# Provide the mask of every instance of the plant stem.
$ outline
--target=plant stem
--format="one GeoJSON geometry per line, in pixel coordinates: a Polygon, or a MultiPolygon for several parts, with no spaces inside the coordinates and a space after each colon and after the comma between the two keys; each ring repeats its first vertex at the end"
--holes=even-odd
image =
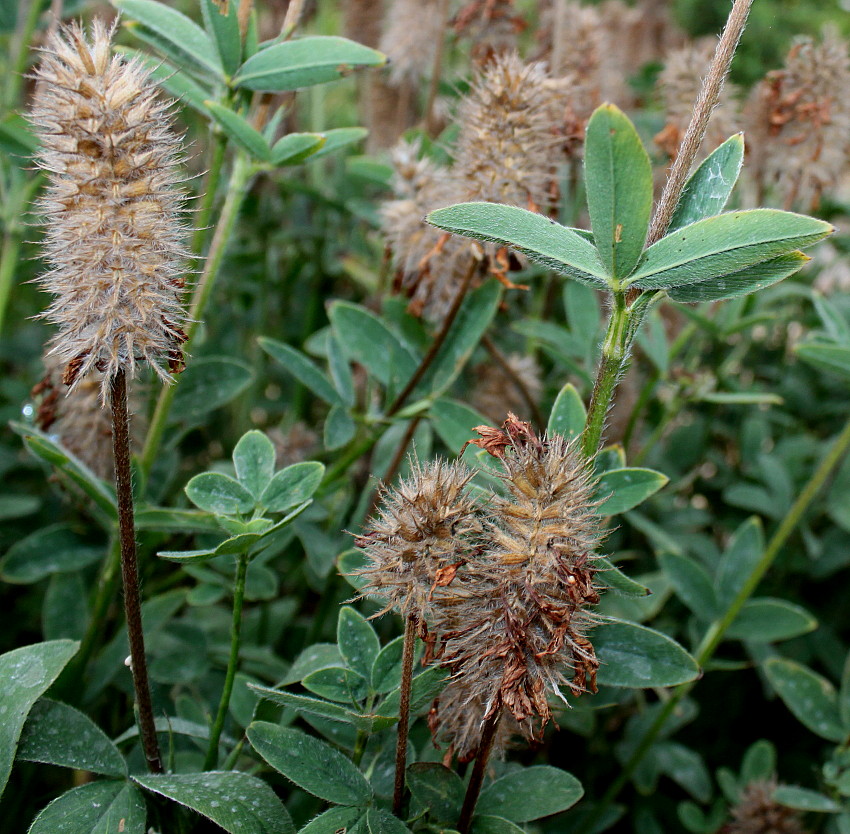
{"type": "MultiPolygon", "coordinates": [[[[187,339],[184,348],[188,354],[209,300],[222,263],[227,244],[230,238],[252,174],[252,165],[245,154],[239,153],[235,161],[223,207],[216,227],[204,269],[194,290],[189,311],[189,320],[186,330],[187,339]]],[[[146,438],[140,461],[142,471],[145,476],[149,474],[161,445],[178,384],[179,376],[173,385],[164,387],[160,393],[146,438]]]]}
{"type": "Polygon", "coordinates": [[[0,254],[0,335],[3,330],[5,315],[12,289],[22,240],[20,234],[7,230],[3,238],[2,250],[0,254]]]}
{"type": "MultiPolygon", "coordinates": [[[[850,448],[850,419],[822,460],[814,473],[769,541],[758,563],[723,615],[710,626],[701,641],[694,655],[698,665],[702,668],[710,661],[728,629],[735,620],[788,539],[825,483],[844,458],[850,448]]],[[[636,768],[652,745],[677,706],[695,685],[693,681],[676,687],[652,724],[646,731],[616,780],[611,785],[585,826],[589,829],[599,820],[631,777],[636,768]]]]}
{"type": "Polygon", "coordinates": [[[445,32],[449,9],[449,0],[440,0],[438,8],[434,12],[441,22],[439,29],[440,34],[436,45],[424,116],[425,134],[434,137],[436,130],[434,115],[434,108],[439,88],[445,44],[445,32]]]}
{"type": "Polygon", "coordinates": [[[233,612],[232,616],[230,652],[224,685],[215,721],[211,730],[209,745],[204,765],[204,770],[213,770],[218,764],[219,743],[229,706],[238,664],[241,635],[242,614],[248,563],[248,553],[238,555],[234,591],[233,612]]]}
{"type": "Polygon", "coordinates": [[[669,225],[696,156],[704,139],[712,112],[716,105],[738,44],[744,29],[753,0],[735,0],[694,107],[693,116],[680,145],[652,220],[647,244],[651,245],[664,236],[669,225]]]}
{"type": "Polygon", "coordinates": [[[407,615],[404,629],[400,695],[398,732],[396,749],[393,803],[393,813],[400,817],[402,813],[404,800],[408,734],[410,714],[410,702],[414,653],[416,636],[416,619],[414,615],[407,615]]]}
{"type": "Polygon", "coordinates": [[[601,443],[605,420],[613,398],[617,383],[628,359],[629,347],[627,341],[628,323],[628,314],[624,294],[614,293],[614,303],[602,348],[602,354],[581,440],[581,449],[586,458],[591,458],[596,454],[601,443]]]}
{"type": "Polygon", "coordinates": [[[458,823],[458,831],[462,834],[468,834],[481,789],[501,716],[501,709],[499,709],[485,721],[480,744],[476,757],[475,764],[467,788],[458,823]]]}
{"type": "Polygon", "coordinates": [[[134,687],[138,706],[140,731],[143,747],[149,770],[154,773],[161,773],[163,769],[156,733],[147,670],[140,602],[139,581],[136,549],[130,454],[130,441],[126,375],[124,369],[119,369],[111,381],[110,397],[112,410],[112,422],[113,444],[125,613],[127,624],[134,687]]]}

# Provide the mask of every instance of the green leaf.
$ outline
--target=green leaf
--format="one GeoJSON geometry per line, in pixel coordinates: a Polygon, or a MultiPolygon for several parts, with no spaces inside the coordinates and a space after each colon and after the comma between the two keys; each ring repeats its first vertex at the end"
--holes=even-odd
{"type": "Polygon", "coordinates": [[[202,0],[201,7],[205,27],[212,41],[219,59],[224,71],[228,76],[232,76],[240,66],[242,55],[242,46],[237,13],[238,3],[226,3],[227,13],[212,0],[202,0]]]}
{"type": "Polygon", "coordinates": [[[327,350],[329,369],[334,388],[343,404],[350,407],[354,405],[356,401],[353,376],[349,362],[335,337],[331,334],[328,339],[327,350]]]}
{"type": "Polygon", "coordinates": [[[430,818],[439,822],[451,823],[457,821],[463,801],[465,790],[463,782],[456,773],[443,765],[432,762],[421,762],[410,765],[406,772],[406,782],[412,795],[429,813],[430,818]]]}
{"type": "Polygon", "coordinates": [[[197,24],[177,10],[154,0],[113,0],[113,5],[127,17],[136,21],[155,35],[157,44],[177,66],[193,65],[204,72],[209,72],[219,78],[223,78],[223,68],[212,42],[205,32],[197,24]]]}
{"type": "Polygon", "coordinates": [[[367,683],[365,678],[355,671],[342,667],[328,667],[313,672],[303,678],[302,685],[310,691],[320,696],[336,702],[351,704],[364,698],[367,693],[367,683]]]}
{"type": "Polygon", "coordinates": [[[747,582],[760,561],[764,548],[764,539],[761,521],[756,517],[752,517],[739,526],[735,532],[719,563],[715,586],[719,607],[727,608],[747,582]]]}
{"type": "Polygon", "coordinates": [[[208,100],[205,105],[212,116],[230,138],[253,158],[263,162],[272,162],[272,151],[262,134],[258,131],[245,119],[230,108],[214,101],[208,100]]]}
{"type": "Polygon", "coordinates": [[[326,141],[318,151],[310,156],[311,161],[328,155],[334,153],[342,148],[363,140],[368,134],[368,129],[361,127],[348,127],[328,130],[323,133],[326,141]]]}
{"type": "Polygon", "coordinates": [[[770,682],[788,708],[802,724],[814,733],[825,739],[837,742],[843,741],[847,735],[847,731],[842,724],[838,704],[838,697],[834,687],[830,682],[807,667],[788,659],[775,657],[768,659],[763,668],[770,682]]]}
{"type": "Polygon", "coordinates": [[[302,650],[293,663],[281,684],[285,685],[301,681],[307,675],[319,669],[343,665],[343,658],[336,643],[316,643],[302,650]]]}
{"type": "Polygon", "coordinates": [[[386,56],[372,49],[340,37],[314,36],[301,38],[272,45],[260,51],[245,62],[234,79],[234,85],[256,91],[279,92],[295,90],[335,80],[350,74],[355,68],[382,66],[386,61],[386,56]]]}
{"type": "Polygon", "coordinates": [[[271,160],[274,165],[279,166],[295,165],[314,155],[326,144],[326,137],[320,133],[292,133],[283,137],[275,143],[271,150],[271,160]]]}
{"type": "Polygon", "coordinates": [[[248,365],[240,361],[223,357],[202,357],[193,360],[182,374],[180,384],[177,388],[171,413],[175,419],[183,423],[190,423],[234,399],[248,387],[253,379],[253,372],[248,365]]]}
{"type": "Polygon", "coordinates": [[[796,346],[795,351],[801,359],[819,369],[838,374],[845,379],[850,379],[850,346],[840,344],[809,342],[796,346]]]}
{"type": "Polygon", "coordinates": [[[89,613],[87,588],[83,578],[83,572],[77,572],[63,574],[54,574],[48,583],[42,606],[42,632],[45,640],[67,639],[80,640],[84,637],[88,624],[89,613]]]}
{"type": "Polygon", "coordinates": [[[384,694],[400,686],[401,678],[401,664],[403,649],[403,637],[400,636],[390,642],[380,650],[373,663],[370,675],[371,689],[378,694],[384,694]]]}
{"type": "Polygon", "coordinates": [[[472,834],[524,834],[524,829],[519,827],[514,823],[501,817],[486,815],[475,815],[471,830],[472,834]]]}
{"type": "Polygon", "coordinates": [[[615,515],[634,508],[666,485],[669,479],[661,473],[646,468],[620,468],[606,471],[599,479],[597,494],[603,501],[596,511],[599,515],[615,515]]]}
{"type": "MultiPolygon", "coordinates": [[[[300,830],[299,834],[339,834],[339,832],[347,832],[354,834],[358,822],[364,818],[364,809],[344,806],[338,806],[330,809],[321,814],[300,830]]],[[[361,827],[357,827],[358,834],[366,834],[361,827]]]]}
{"type": "Polygon", "coordinates": [[[345,407],[340,405],[333,405],[328,413],[323,428],[323,446],[330,451],[338,449],[344,446],[355,436],[357,428],[356,423],[345,407]]]}
{"type": "Polygon", "coordinates": [[[594,566],[599,570],[598,579],[604,586],[626,596],[633,597],[644,597],[651,594],[650,589],[643,585],[631,579],[623,573],[606,558],[597,556],[594,560],[594,566]]]}
{"type": "Polygon", "coordinates": [[[679,644],[662,633],[634,623],[618,620],[607,620],[593,630],[593,643],[601,664],[598,673],[598,684],[629,688],[643,688],[672,686],[694,680],[701,674],[697,663],[679,644]]]}
{"type": "Polygon", "coordinates": [[[304,790],[327,801],[339,804],[364,806],[372,800],[372,790],[365,778],[348,758],[329,745],[300,731],[265,722],[255,722],[247,729],[247,736],[258,753],[273,767],[304,790]]]}
{"type": "Polygon", "coordinates": [[[649,248],[638,268],[628,279],[627,286],[644,289],[667,289],[698,283],[740,271],[748,267],[810,245],[832,233],[833,227],[823,221],[797,214],[771,209],[754,209],[742,211],[729,212],[702,220],[669,234],[649,248]]]}
{"type": "Polygon", "coordinates": [[[741,769],[741,781],[745,784],[759,780],[767,781],[775,775],[777,764],[777,755],[775,746],[769,741],[762,739],[752,744],[745,753],[741,769]]]}
{"type": "Polygon", "coordinates": [[[79,642],[67,640],[56,640],[18,648],[0,656],[0,678],[3,688],[2,703],[3,717],[0,723],[0,796],[8,780],[22,728],[33,705],[56,679],[79,648],[79,642]]]}
{"type": "Polygon", "coordinates": [[[296,349],[284,343],[265,337],[259,337],[258,342],[263,350],[283,365],[286,370],[313,393],[331,405],[343,405],[342,400],[327,377],[312,360],[296,349]]]}
{"type": "Polygon", "coordinates": [[[374,663],[380,651],[380,643],[377,635],[371,624],[358,612],[350,606],[343,606],[339,613],[337,629],[337,640],[340,651],[348,667],[357,672],[369,681],[374,663]]]}
{"type": "Polygon", "coordinates": [[[712,278],[706,281],[670,289],[667,293],[672,300],[683,303],[692,303],[724,300],[747,295],[778,283],[801,269],[811,259],[802,253],[796,251],[746,268],[738,272],[712,278]]]}
{"type": "Polygon", "coordinates": [[[117,505],[114,491],[99,478],[83,463],[46,434],[33,427],[12,421],[8,425],[22,437],[29,450],[35,455],[58,469],[72,481],[112,519],[117,521],[117,505]]]}
{"type": "Polygon", "coordinates": [[[387,811],[377,807],[370,807],[367,812],[367,825],[369,834],[410,834],[410,830],[399,820],[387,811]]]}
{"type": "Polygon", "coordinates": [[[512,248],[532,260],[582,283],[601,289],[608,288],[608,277],[594,246],[574,231],[558,224],[546,216],[520,208],[485,202],[471,202],[451,206],[431,212],[426,218],[427,222],[445,231],[512,248]]]}
{"type": "Polygon", "coordinates": [[[24,517],[30,515],[38,510],[42,503],[41,499],[36,496],[20,495],[4,495],[0,497],[0,522],[24,517]]]}
{"type": "Polygon", "coordinates": [[[258,834],[295,834],[295,828],[287,810],[270,786],[259,778],[235,771],[213,772],[173,775],[151,774],[133,777],[135,781],[150,792],[166,797],[201,814],[232,834],[243,834],[248,831],[258,834]]]}
{"type": "Polygon", "coordinates": [[[686,555],[663,552],[658,555],[659,564],[671,582],[676,594],[701,621],[709,622],[717,616],[717,603],[713,583],[704,567],[686,555]]]}
{"type": "Polygon", "coordinates": [[[581,397],[572,383],[567,383],[558,394],[549,417],[547,435],[559,434],[567,438],[580,436],[583,431],[586,419],[586,410],[581,397]]]}
{"type": "Polygon", "coordinates": [[[109,738],[93,721],[80,711],[68,705],[41,697],[35,704],[30,712],[21,734],[16,757],[21,760],[51,764],[120,778],[127,776],[127,766],[121,753],[109,738]]]}
{"type": "Polygon", "coordinates": [[[348,302],[336,301],[330,305],[329,316],[336,339],[347,356],[365,367],[386,387],[405,382],[412,376],[418,364],[417,359],[379,317],[364,308],[348,302]]]}
{"type": "Polygon", "coordinates": [[[581,784],[572,774],[554,767],[541,765],[510,772],[485,787],[480,794],[477,810],[481,813],[503,817],[514,822],[526,822],[563,811],[571,807],[582,797],[584,792],[581,784]]]}
{"type": "MultiPolygon", "coordinates": [[[[429,704],[442,690],[448,678],[448,671],[438,666],[430,666],[420,673],[414,676],[411,688],[410,711],[414,716],[418,711],[429,704]]],[[[379,706],[384,715],[398,716],[400,697],[400,689],[394,689],[379,706]]]]}
{"type": "Polygon", "coordinates": [[[146,810],[144,800],[139,790],[131,784],[119,781],[99,781],[73,788],[51,802],[36,818],[27,834],[110,834],[120,831],[124,834],[144,834],[146,826],[146,810]]]}
{"type": "Polygon", "coordinates": [[[254,508],[255,500],[249,491],[236,480],[222,473],[216,472],[206,472],[195,476],[189,481],[184,490],[192,503],[201,509],[217,515],[234,515],[238,513],[246,513],[254,508]]]}
{"type": "Polygon", "coordinates": [[[276,473],[262,494],[260,501],[266,508],[268,512],[281,512],[309,501],[319,486],[323,477],[325,469],[323,464],[313,461],[307,461],[293,464],[276,473]]]}
{"type": "Polygon", "coordinates": [[[160,507],[148,507],[143,506],[137,507],[136,516],[136,526],[138,530],[154,530],[158,532],[188,533],[207,532],[220,533],[220,527],[214,516],[208,513],[192,509],[176,509],[160,507]]]}
{"type": "Polygon", "coordinates": [[[429,412],[429,417],[438,436],[453,454],[459,453],[465,442],[475,437],[473,427],[479,425],[485,425],[489,422],[487,418],[465,404],[445,398],[441,398],[434,402],[429,412]]]}
{"type": "Polygon", "coordinates": [[[104,556],[104,547],[94,547],[75,534],[67,524],[58,524],[42,528],[13,544],[0,561],[0,577],[7,582],[17,584],[27,584],[37,582],[52,574],[74,572],[98,561],[104,556]]]}
{"type": "Polygon", "coordinates": [[[719,214],[725,206],[737,181],[743,161],[744,153],[744,137],[741,132],[730,137],[713,151],[697,168],[690,176],[684,188],[667,231],[671,232],[700,220],[719,214]]]}
{"type": "Polygon", "coordinates": [[[727,638],[746,640],[759,643],[767,643],[790,639],[813,631],[818,625],[817,621],[810,613],[800,606],[781,599],[763,598],[755,598],[747,601],[737,617],[730,626],[726,633],[727,638]]]}
{"type": "Polygon", "coordinates": [[[840,813],[842,809],[841,805],[829,797],[819,792],[793,785],[780,785],[773,791],[773,798],[778,804],[802,811],[822,813],[840,813]]]}
{"type": "Polygon", "coordinates": [[[274,474],[275,462],[275,449],[273,443],[262,431],[252,430],[245,433],[238,442],[233,452],[233,460],[238,481],[258,500],[271,481],[274,474]]]}
{"type": "Polygon", "coordinates": [[[585,177],[588,208],[596,246],[602,261],[611,276],[622,280],[631,273],[640,258],[646,239],[653,199],[652,171],[649,158],[632,123],[624,113],[612,104],[604,104],[595,110],[587,125],[584,156],[585,177]]]}

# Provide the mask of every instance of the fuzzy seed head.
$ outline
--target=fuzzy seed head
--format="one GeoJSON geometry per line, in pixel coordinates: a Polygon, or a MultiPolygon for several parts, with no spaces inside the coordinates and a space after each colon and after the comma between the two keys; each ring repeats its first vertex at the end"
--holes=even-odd
{"type": "Polygon", "coordinates": [[[444,36],[444,22],[440,13],[440,0],[394,0],[387,12],[379,49],[389,57],[389,76],[392,83],[397,85],[406,81],[417,83],[432,73],[438,43],[444,36]]]}
{"type": "Polygon", "coordinates": [[[43,317],[59,327],[50,351],[64,363],[64,384],[71,386],[93,371],[102,372],[101,395],[105,400],[111,380],[121,368],[133,377],[137,361],[147,361],[165,381],[182,366],[183,316],[181,305],[185,256],[182,195],[178,188],[179,141],[170,128],[169,104],[161,100],[141,63],[110,56],[112,29],[96,19],[89,39],[77,23],[59,30],[49,40],[36,75],[38,86],[30,117],[41,142],[39,166],[48,173],[48,188],[40,206],[44,216],[46,257],[51,268],[39,281],[55,298],[43,317]]]}
{"type": "Polygon", "coordinates": [[[574,694],[596,690],[595,679],[598,662],[587,633],[595,618],[590,609],[600,598],[594,582],[596,553],[602,537],[595,510],[595,483],[576,445],[560,436],[538,438],[529,424],[510,415],[502,431],[481,427],[482,440],[475,442],[502,460],[503,470],[497,474],[504,483],[506,495],[492,497],[484,525],[482,546],[470,556],[463,577],[474,577],[475,595],[455,611],[447,623],[440,622],[441,608],[436,609],[435,629],[446,636],[442,659],[467,688],[470,704],[484,702],[486,718],[504,707],[529,739],[552,718],[546,696],[551,692],[563,697],[560,687],[566,684],[574,694]]]}
{"type": "Polygon", "coordinates": [[[464,492],[473,474],[462,465],[438,460],[424,465],[413,462],[412,475],[384,493],[381,509],[356,544],[368,558],[368,564],[357,573],[368,581],[362,594],[377,597],[387,603],[382,613],[393,609],[405,616],[414,615],[422,626],[430,619],[432,607],[440,601],[452,607],[450,585],[476,545],[480,526],[476,513],[476,503],[464,492]]]}
{"type": "Polygon", "coordinates": [[[793,810],[778,804],[772,797],[777,786],[776,779],[751,782],[746,786],[737,805],[731,809],[733,821],[722,829],[723,834],[806,834],[807,830],[803,826],[799,815],[793,810]]]}

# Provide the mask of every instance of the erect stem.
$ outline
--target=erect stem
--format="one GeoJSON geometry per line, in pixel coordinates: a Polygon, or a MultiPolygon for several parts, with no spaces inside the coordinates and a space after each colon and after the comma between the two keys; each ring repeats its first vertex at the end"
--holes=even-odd
{"type": "Polygon", "coordinates": [[[501,717],[501,709],[497,709],[484,723],[481,740],[472,773],[467,788],[458,823],[458,831],[462,834],[468,834],[482,786],[487,766],[501,717]]]}
{"type": "MultiPolygon", "coordinates": [[[[193,292],[186,332],[187,337],[184,349],[188,354],[209,300],[222,263],[227,244],[231,236],[252,172],[251,163],[245,154],[239,153],[236,158],[224,202],[208,253],[204,269],[193,292]]],[[[164,387],[161,391],[149,427],[140,461],[142,472],[149,475],[163,438],[178,384],[176,380],[172,385],[164,387]]]]}
{"type": "Polygon", "coordinates": [[[2,248],[0,252],[0,333],[2,333],[5,316],[14,281],[15,272],[18,264],[18,257],[21,245],[21,237],[18,233],[7,230],[3,237],[2,248]]]}
{"type": "Polygon", "coordinates": [[[666,232],[672,218],[692,165],[703,141],[712,112],[718,101],[721,90],[746,23],[749,12],[754,0],[734,0],[726,25],[719,41],[695,105],[691,121],[682,140],[654,214],[648,237],[648,245],[657,242],[666,232]]]}
{"type": "Polygon", "coordinates": [[[438,7],[433,13],[438,17],[441,22],[439,29],[440,34],[436,45],[424,116],[425,131],[430,137],[435,134],[434,108],[439,88],[445,43],[445,31],[449,8],[449,0],[440,0],[438,7]]]}
{"type": "Polygon", "coordinates": [[[624,294],[615,292],[613,301],[614,305],[609,320],[596,379],[581,440],[582,453],[589,458],[595,455],[600,445],[606,416],[609,409],[617,383],[628,359],[629,346],[627,342],[628,326],[628,314],[624,294]]]}
{"type": "Polygon", "coordinates": [[[160,774],[163,770],[156,733],[147,670],[141,610],[135,536],[126,376],[124,369],[119,369],[111,381],[112,429],[124,599],[133,680],[138,708],[141,739],[149,770],[160,774]]]}
{"type": "Polygon", "coordinates": [[[231,632],[230,652],[224,685],[215,720],[210,733],[209,745],[204,765],[204,770],[214,769],[218,763],[219,743],[229,706],[238,665],[239,652],[241,641],[241,623],[248,563],[248,553],[238,555],[234,592],[231,632]]]}
{"type": "MultiPolygon", "coordinates": [[[[840,464],[850,448],[850,419],[824,457],[769,541],[759,561],[722,616],[709,626],[694,655],[698,665],[702,668],[711,660],[727,631],[751,596],[826,481],[840,464]]],[[[592,830],[593,824],[599,820],[626,784],[680,702],[693,689],[695,681],[677,686],[654,721],[647,729],[617,778],[611,785],[586,824],[587,830],[592,830]]]]}
{"type": "Polygon", "coordinates": [[[416,634],[416,617],[412,615],[407,615],[405,623],[402,658],[398,732],[396,749],[393,803],[393,813],[397,816],[401,816],[404,802],[408,735],[410,714],[410,702],[414,653],[416,634]]]}

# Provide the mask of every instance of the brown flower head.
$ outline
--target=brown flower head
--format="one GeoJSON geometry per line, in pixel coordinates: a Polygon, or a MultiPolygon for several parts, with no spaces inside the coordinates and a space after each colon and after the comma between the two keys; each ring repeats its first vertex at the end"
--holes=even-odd
{"type": "Polygon", "coordinates": [[[546,696],[551,692],[563,697],[560,686],[567,685],[574,694],[596,690],[595,679],[598,662],[586,632],[595,619],[588,609],[600,599],[594,583],[596,550],[602,538],[595,510],[595,485],[586,462],[574,444],[560,436],[538,437],[530,425],[510,415],[498,438],[491,428],[480,444],[500,459],[503,469],[495,474],[504,482],[506,494],[492,497],[484,525],[484,543],[469,559],[463,577],[470,577],[471,598],[452,611],[450,621],[441,622],[442,608],[435,606],[435,629],[446,637],[443,660],[453,672],[453,677],[464,682],[470,704],[484,702],[486,718],[503,708],[515,719],[526,736],[531,737],[552,717],[546,696]]]}
{"type": "Polygon", "coordinates": [[[165,380],[182,365],[181,299],[185,255],[182,195],[178,188],[179,139],[171,132],[167,102],[162,102],[141,63],[110,56],[112,29],[96,19],[89,40],[78,23],[61,29],[50,37],[35,77],[38,84],[31,117],[41,143],[39,166],[48,173],[48,188],[40,206],[44,216],[46,257],[52,268],[39,281],[55,298],[44,316],[59,327],[50,351],[64,363],[64,384],[72,386],[92,371],[101,371],[103,397],[119,368],[133,376],[137,360],[147,361],[165,380]]]}
{"type": "Polygon", "coordinates": [[[472,475],[462,464],[437,461],[422,465],[414,461],[411,476],[386,492],[378,514],[355,543],[370,560],[357,574],[367,580],[362,594],[379,598],[387,604],[381,613],[394,609],[405,616],[414,615],[423,628],[437,602],[452,609],[457,597],[453,584],[457,573],[476,546],[480,527],[476,512],[476,502],[465,492],[472,475]]]}
{"type": "Polygon", "coordinates": [[[439,0],[394,0],[387,11],[379,49],[389,57],[389,76],[392,83],[397,84],[407,81],[417,83],[431,74],[439,42],[445,35],[439,0]]]}
{"type": "Polygon", "coordinates": [[[799,814],[793,810],[777,803],[772,796],[777,786],[776,779],[750,782],[744,789],[738,803],[731,810],[733,820],[722,829],[723,834],[806,834],[806,830],[803,826],[799,814]]]}

